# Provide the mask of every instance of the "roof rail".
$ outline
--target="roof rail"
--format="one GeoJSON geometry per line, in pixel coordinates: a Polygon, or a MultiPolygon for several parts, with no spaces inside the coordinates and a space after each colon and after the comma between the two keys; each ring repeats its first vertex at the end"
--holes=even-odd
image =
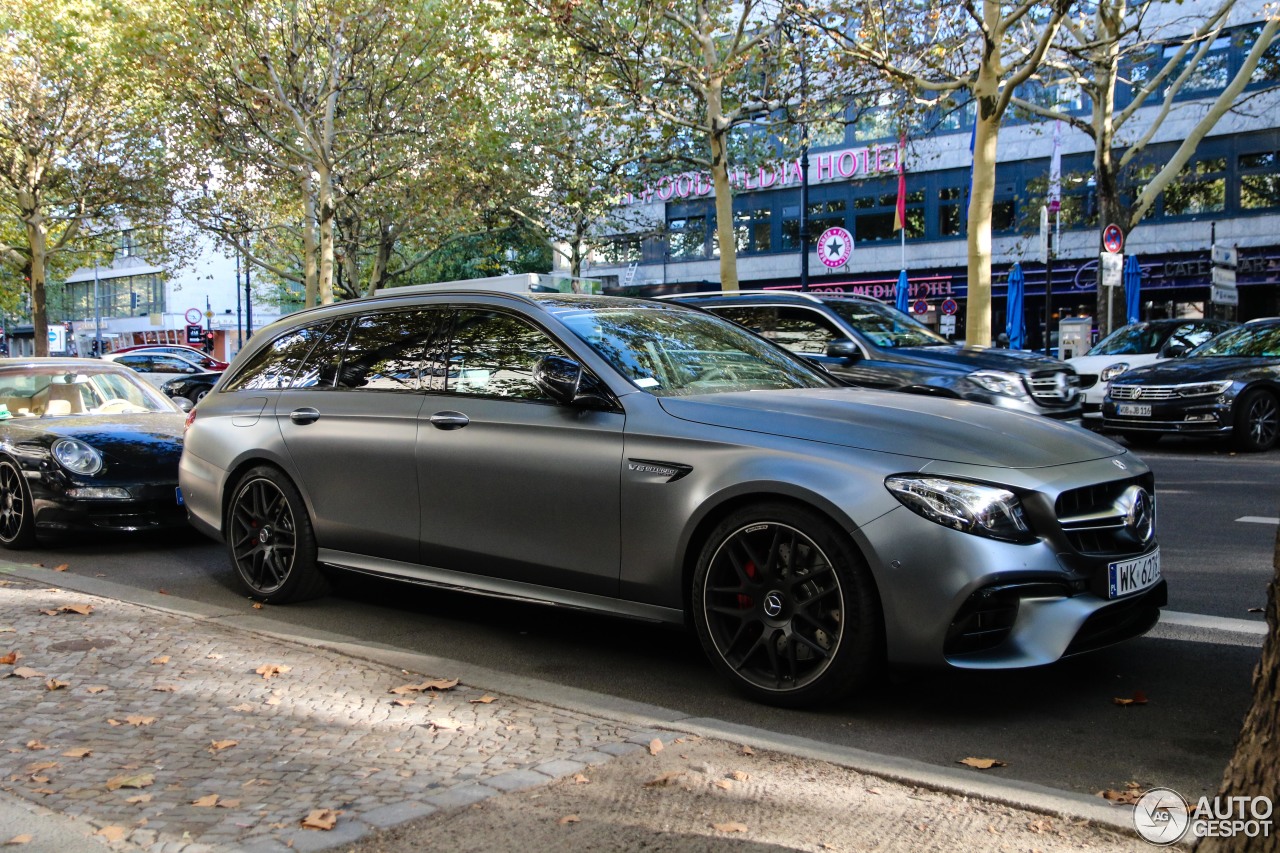
{"type": "Polygon", "coordinates": [[[722,291],[704,291],[689,293],[662,294],[651,298],[662,300],[677,300],[684,297],[701,297],[742,295],[763,295],[770,296],[785,295],[799,297],[815,302],[821,302],[823,298],[843,298],[863,300],[885,304],[889,303],[876,297],[864,294],[837,292],[823,292],[821,295],[806,291],[796,291],[780,289],[754,289],[750,290],[722,291]]]}

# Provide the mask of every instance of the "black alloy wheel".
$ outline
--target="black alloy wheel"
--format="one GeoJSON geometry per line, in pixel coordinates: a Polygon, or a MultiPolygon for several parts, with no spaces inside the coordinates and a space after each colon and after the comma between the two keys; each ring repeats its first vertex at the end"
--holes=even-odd
{"type": "Polygon", "coordinates": [[[1275,395],[1263,389],[1253,389],[1241,396],[1236,403],[1236,415],[1233,433],[1235,443],[1240,450],[1247,452],[1263,452],[1275,446],[1280,430],[1280,403],[1275,395]]]}
{"type": "Polygon", "coordinates": [[[882,622],[878,597],[868,569],[847,535],[818,514],[787,504],[764,504],[735,512],[718,525],[703,550],[694,576],[693,611],[700,640],[712,663],[753,699],[792,708],[837,699],[863,684],[882,661],[882,622]]]}
{"type": "Polygon", "coordinates": [[[7,549],[18,550],[29,548],[35,543],[34,511],[30,496],[30,491],[19,468],[11,459],[0,459],[0,545],[7,549]]]}
{"type": "Polygon", "coordinates": [[[230,556],[238,578],[253,598],[269,603],[285,603],[318,597],[329,592],[327,580],[317,566],[314,532],[302,497],[290,480],[279,469],[263,466],[251,470],[239,481],[228,509],[225,532],[230,556]]]}

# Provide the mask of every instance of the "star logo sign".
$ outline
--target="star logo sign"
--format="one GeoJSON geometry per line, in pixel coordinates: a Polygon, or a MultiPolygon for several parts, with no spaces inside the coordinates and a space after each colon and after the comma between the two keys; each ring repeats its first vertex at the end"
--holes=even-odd
{"type": "Polygon", "coordinates": [[[843,242],[838,238],[834,238],[826,243],[826,250],[829,257],[836,258],[840,256],[843,252],[843,242]]]}
{"type": "Polygon", "coordinates": [[[835,268],[843,266],[849,262],[853,248],[853,238],[851,233],[842,227],[833,226],[822,233],[818,240],[817,246],[819,258],[824,265],[830,268],[835,268]]]}

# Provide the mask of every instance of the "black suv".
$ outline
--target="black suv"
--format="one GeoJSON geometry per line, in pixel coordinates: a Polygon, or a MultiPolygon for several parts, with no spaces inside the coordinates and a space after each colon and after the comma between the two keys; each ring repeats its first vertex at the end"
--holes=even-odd
{"type": "Polygon", "coordinates": [[[969,348],[953,344],[909,316],[874,298],[854,295],[763,291],[676,294],[665,298],[695,306],[732,320],[817,363],[848,384],[972,400],[1012,410],[1065,419],[1081,417],[1080,382],[1074,370],[1061,361],[1025,351],[993,348],[969,348]]]}

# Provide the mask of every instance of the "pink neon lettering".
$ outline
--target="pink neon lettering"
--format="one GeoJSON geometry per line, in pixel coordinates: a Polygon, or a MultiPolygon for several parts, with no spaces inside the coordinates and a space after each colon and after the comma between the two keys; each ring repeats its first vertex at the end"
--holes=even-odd
{"type": "Polygon", "coordinates": [[[672,183],[672,179],[668,176],[663,176],[658,182],[657,197],[663,201],[668,201],[674,196],[674,188],[672,183]]]}
{"type": "Polygon", "coordinates": [[[763,166],[759,170],[759,187],[763,189],[772,187],[778,182],[778,172],[771,170],[767,171],[763,166]],[[766,176],[769,179],[766,183],[766,176]]]}
{"type": "Polygon", "coordinates": [[[833,163],[830,155],[823,155],[818,158],[818,181],[822,181],[833,177],[833,163]]]}
{"type": "Polygon", "coordinates": [[[692,188],[692,182],[689,175],[686,173],[678,176],[675,183],[675,187],[676,195],[682,198],[687,198],[691,194],[692,188]]]}
{"type": "Polygon", "coordinates": [[[846,151],[840,154],[836,164],[836,170],[839,175],[846,178],[856,174],[858,170],[858,161],[854,152],[846,151]]]}
{"type": "Polygon", "coordinates": [[[695,176],[695,182],[694,191],[697,195],[702,196],[711,192],[712,186],[708,179],[709,176],[700,173],[695,176]]]}
{"type": "Polygon", "coordinates": [[[896,171],[898,160],[898,149],[885,147],[877,149],[877,171],[896,171]],[[886,155],[892,155],[891,159],[886,155]]]}

